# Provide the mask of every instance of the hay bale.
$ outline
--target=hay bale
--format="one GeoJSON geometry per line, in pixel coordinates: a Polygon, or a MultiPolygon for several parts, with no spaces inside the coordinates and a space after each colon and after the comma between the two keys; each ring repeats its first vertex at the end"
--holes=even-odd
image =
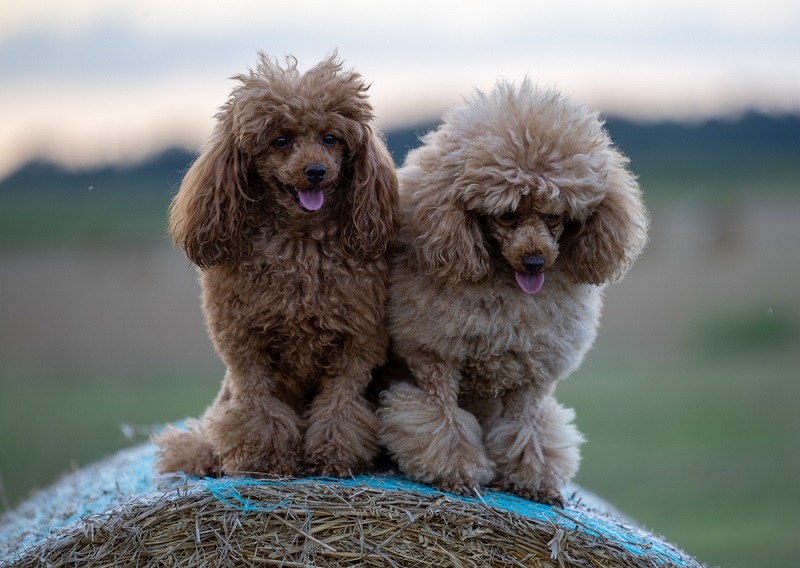
{"type": "Polygon", "coordinates": [[[460,498],[393,476],[360,476],[353,479],[197,479],[180,476],[161,476],[154,473],[155,446],[144,443],[72,474],[0,518],[0,566],[281,566],[285,567],[382,566],[632,566],[697,567],[696,561],[663,540],[631,524],[602,501],[576,487],[564,510],[489,491],[479,499],[460,498]]]}

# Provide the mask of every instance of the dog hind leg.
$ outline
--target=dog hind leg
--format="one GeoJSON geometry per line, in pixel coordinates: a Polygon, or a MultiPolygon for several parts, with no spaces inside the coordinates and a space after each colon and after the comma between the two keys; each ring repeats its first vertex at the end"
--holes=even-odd
{"type": "Polygon", "coordinates": [[[200,422],[196,420],[186,420],[185,429],[179,429],[169,425],[161,432],[153,437],[153,441],[159,448],[156,464],[156,469],[162,473],[168,473],[182,471],[188,475],[219,477],[222,472],[220,458],[210,441],[200,422]]]}

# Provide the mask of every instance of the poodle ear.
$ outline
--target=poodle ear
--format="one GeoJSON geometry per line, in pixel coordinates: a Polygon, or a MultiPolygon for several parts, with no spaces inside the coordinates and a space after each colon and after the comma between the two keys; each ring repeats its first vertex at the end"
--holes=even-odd
{"type": "Polygon", "coordinates": [[[206,148],[189,169],[170,207],[170,230],[175,244],[185,250],[188,258],[198,266],[204,268],[237,260],[246,253],[242,230],[245,218],[247,197],[247,160],[235,142],[231,127],[226,119],[222,118],[213,137],[206,148]]]}
{"type": "Polygon", "coordinates": [[[352,253],[361,258],[370,258],[384,254],[395,236],[398,228],[398,201],[397,190],[398,186],[395,165],[384,144],[377,134],[365,126],[364,141],[354,154],[352,162],[352,185],[349,189],[349,210],[345,215],[344,228],[342,234],[343,246],[352,253]]]}
{"type": "Polygon", "coordinates": [[[647,232],[649,221],[638,184],[624,165],[626,160],[620,156],[619,162],[614,164],[608,178],[609,186],[606,195],[584,222],[568,225],[562,239],[561,257],[567,271],[576,282],[600,285],[615,281],[622,277],[643,250],[647,242],[647,232]]]}
{"type": "Polygon", "coordinates": [[[415,244],[421,264],[432,274],[439,278],[453,282],[466,281],[477,281],[493,274],[493,264],[485,244],[483,232],[477,216],[467,210],[454,191],[427,191],[428,198],[421,201],[416,205],[410,223],[415,239],[415,244]]]}

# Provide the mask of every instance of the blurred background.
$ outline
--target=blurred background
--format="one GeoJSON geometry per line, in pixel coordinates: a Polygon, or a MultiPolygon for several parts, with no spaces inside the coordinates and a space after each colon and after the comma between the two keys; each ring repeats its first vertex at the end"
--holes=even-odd
{"type": "Polygon", "coordinates": [[[279,58],[293,53],[305,70],[334,49],[369,82],[379,125],[398,164],[445,110],[476,88],[489,89],[498,77],[518,81],[526,75],[601,109],[614,141],[631,157],[653,215],[651,245],[623,282],[610,286],[600,337],[579,371],[559,386],[559,399],[576,408],[578,425],[588,438],[578,482],[710,566],[795,566],[800,552],[800,141],[800,4],[791,0],[769,0],[748,4],[697,0],[576,2],[355,2],[195,2],[190,6],[145,0],[0,3],[0,511],[7,510],[64,473],[148,438],[152,425],[200,414],[216,393],[224,370],[205,333],[193,268],[166,238],[166,208],[234,83],[228,78],[255,65],[257,49],[279,58]]]}

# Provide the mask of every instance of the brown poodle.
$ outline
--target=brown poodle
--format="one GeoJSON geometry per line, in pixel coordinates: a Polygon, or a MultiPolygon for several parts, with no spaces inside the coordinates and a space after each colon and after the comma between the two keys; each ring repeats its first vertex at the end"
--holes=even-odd
{"type": "Polygon", "coordinates": [[[397,382],[382,396],[381,439],[406,475],[456,493],[471,494],[492,481],[500,488],[545,503],[561,503],[560,489],[577,471],[582,437],[573,424],[574,412],[559,405],[554,398],[555,383],[576,369],[596,337],[604,284],[619,279],[641,252],[647,240],[648,219],[638,185],[627,169],[627,160],[614,147],[595,112],[555,92],[539,89],[527,81],[517,87],[502,82],[489,94],[477,93],[465,106],[449,111],[440,127],[423,138],[424,145],[409,154],[399,175],[401,230],[392,263],[388,316],[394,354],[414,378],[397,382]]]}
{"type": "Polygon", "coordinates": [[[388,281],[387,249],[397,228],[397,183],[394,165],[382,140],[371,125],[373,117],[366,86],[355,72],[345,71],[334,55],[302,75],[290,57],[285,69],[262,54],[256,71],[235,77],[239,82],[217,116],[218,122],[210,142],[188,172],[170,210],[170,227],[175,242],[199,268],[203,307],[210,336],[227,369],[220,392],[200,421],[189,421],[186,431],[170,428],[154,439],[160,447],[159,470],[204,475],[256,473],[296,475],[302,472],[343,477],[369,465],[378,451],[378,418],[364,396],[373,368],[384,363],[389,337],[384,323],[388,281]]]}

